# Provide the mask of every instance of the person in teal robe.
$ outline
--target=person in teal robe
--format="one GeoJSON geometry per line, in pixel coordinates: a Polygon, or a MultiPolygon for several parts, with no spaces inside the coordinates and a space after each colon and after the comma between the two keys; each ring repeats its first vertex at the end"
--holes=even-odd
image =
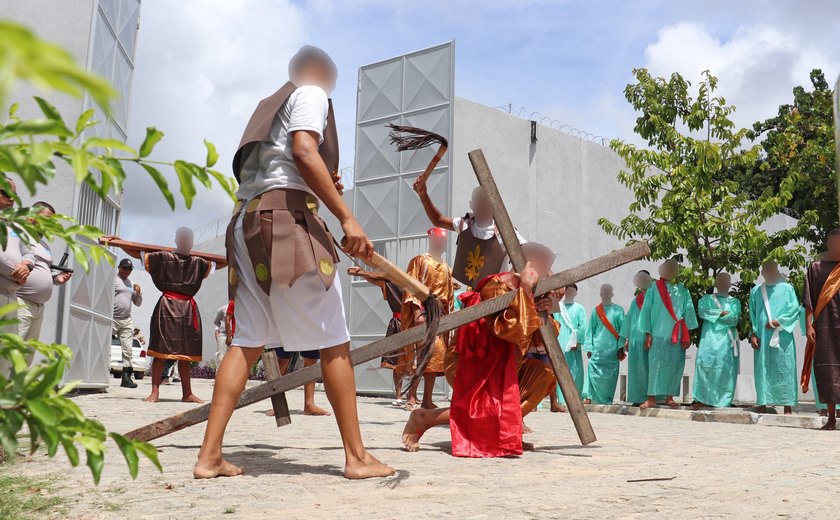
{"type": "MultiPolygon", "coordinates": [[[[566,286],[564,299],[560,306],[560,312],[554,314],[554,318],[561,325],[558,341],[564,353],[570,371],[573,377],[578,393],[582,395],[584,380],[584,365],[582,356],[583,346],[587,339],[587,319],[585,307],[575,301],[578,291],[577,284],[566,286]]],[[[556,391],[557,399],[562,413],[566,411],[564,396],[558,385],[556,391]]]]}
{"type": "Polygon", "coordinates": [[[589,359],[583,392],[584,404],[612,404],[614,399],[618,379],[620,362],[625,356],[623,344],[620,340],[620,332],[624,317],[624,309],[612,302],[614,294],[613,287],[605,283],[600,289],[601,304],[591,312],[588,329],[587,353],[589,359]]]}
{"type": "Polygon", "coordinates": [[[637,289],[636,293],[627,310],[620,330],[621,338],[628,360],[626,397],[627,401],[637,406],[647,399],[648,378],[648,352],[644,347],[645,334],[639,330],[638,319],[644,300],[645,294],[653,282],[649,272],[641,269],[634,277],[634,284],[637,289]]]}
{"type": "Polygon", "coordinates": [[[685,365],[685,353],[691,342],[689,331],[698,327],[694,305],[689,292],[683,284],[674,282],[679,270],[679,264],[672,259],[663,263],[659,268],[660,279],[646,293],[644,302],[639,316],[639,331],[645,333],[645,347],[649,352],[649,370],[647,399],[639,408],[649,408],[655,406],[658,395],[665,395],[667,405],[673,408],[680,406],[672,397],[678,395],[685,365]],[[660,286],[665,295],[666,301],[660,294],[660,286]]]}
{"type": "Polygon", "coordinates": [[[704,406],[724,408],[732,406],[739,367],[739,357],[740,341],[737,329],[742,313],[740,301],[736,298],[730,296],[731,278],[728,273],[719,273],[715,280],[716,294],[705,294],[698,303],[698,315],[703,321],[695,368],[692,409],[697,410],[704,406]]]}
{"type": "Polygon", "coordinates": [[[762,272],[765,282],[754,287],[750,292],[751,345],[754,350],[754,363],[757,413],[767,412],[767,406],[783,405],[785,414],[792,414],[792,407],[798,405],[798,382],[796,366],[796,351],[793,333],[800,321],[800,305],[793,286],[784,281],[776,263],[771,260],[762,264],[762,272]],[[769,303],[770,317],[766,307],[769,303]],[[765,292],[768,298],[765,303],[765,292]]]}

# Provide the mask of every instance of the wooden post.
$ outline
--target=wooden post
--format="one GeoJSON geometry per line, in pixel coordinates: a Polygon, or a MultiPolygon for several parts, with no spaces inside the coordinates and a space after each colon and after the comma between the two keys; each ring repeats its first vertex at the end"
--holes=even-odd
{"type": "MultiPolygon", "coordinates": [[[[277,427],[281,427],[291,423],[290,413],[285,393],[279,393],[270,397],[277,427]]],[[[266,381],[273,381],[282,377],[279,367],[278,360],[276,353],[273,349],[263,351],[262,360],[265,372],[266,381]]]]}
{"type": "MultiPolygon", "coordinates": [[[[626,248],[615,251],[539,281],[534,293],[539,296],[570,284],[579,282],[648,256],[650,252],[647,242],[640,242],[626,248]]],[[[296,371],[282,377],[245,390],[241,395],[236,407],[238,409],[301,386],[321,377],[320,363],[296,371]]],[[[128,438],[149,441],[206,421],[210,410],[210,404],[205,404],[136,429],[126,434],[128,438]]],[[[351,351],[351,362],[355,366],[380,358],[385,355],[422,340],[425,334],[425,325],[420,325],[371,343],[351,351]]],[[[508,307],[516,294],[512,292],[442,317],[439,328],[441,334],[502,311],[508,307]]]]}
{"type": "MultiPolygon", "coordinates": [[[[547,312],[541,312],[543,324],[540,329],[540,334],[547,351],[551,365],[566,402],[568,410],[582,444],[586,445],[595,441],[596,437],[568,366],[547,312]]],[[[482,151],[478,149],[467,154],[480,184],[483,188],[494,210],[494,219],[515,271],[520,272],[525,268],[526,261],[515,230],[482,151]]]]}

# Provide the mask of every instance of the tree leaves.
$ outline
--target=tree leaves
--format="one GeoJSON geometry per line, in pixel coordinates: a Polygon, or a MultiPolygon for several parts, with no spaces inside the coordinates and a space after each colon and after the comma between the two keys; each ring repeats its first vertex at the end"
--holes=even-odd
{"type": "Polygon", "coordinates": [[[141,143],[138,154],[140,158],[148,157],[151,153],[155,145],[163,138],[164,134],[160,131],[153,127],[148,127],[146,130],[146,135],[144,141],[141,143]]]}

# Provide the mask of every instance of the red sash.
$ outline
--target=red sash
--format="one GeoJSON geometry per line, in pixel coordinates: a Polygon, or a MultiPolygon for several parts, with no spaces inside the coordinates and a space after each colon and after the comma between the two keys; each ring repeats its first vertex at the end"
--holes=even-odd
{"type": "Polygon", "coordinates": [[[197,304],[193,297],[183,294],[171,291],[164,291],[162,296],[177,300],[185,301],[189,301],[191,306],[192,314],[192,318],[194,328],[197,332],[199,329],[199,317],[198,313],[197,304]]]}
{"type": "Polygon", "coordinates": [[[616,339],[620,339],[620,334],[616,331],[614,327],[609,320],[606,314],[603,304],[599,304],[596,308],[596,312],[600,320],[603,324],[608,330],[616,339]]]}
{"type": "Polygon", "coordinates": [[[660,279],[656,281],[657,289],[664,305],[675,323],[672,333],[671,343],[677,344],[682,338],[682,343],[685,344],[690,342],[689,330],[684,319],[677,319],[673,306],[671,298],[667,288],[667,284],[664,280],[660,279]]]}
{"type": "Polygon", "coordinates": [[[637,306],[640,310],[642,308],[645,296],[645,291],[639,291],[636,295],[635,300],[637,306]]]}
{"type": "MultiPolygon", "coordinates": [[[[450,424],[453,456],[468,457],[496,457],[522,454],[522,421],[518,375],[516,345],[502,340],[490,332],[493,317],[487,317],[459,328],[456,347],[459,357],[453,388],[450,412],[450,424]]],[[[481,299],[479,292],[470,291],[459,296],[464,308],[480,303],[481,299]]],[[[489,277],[478,284],[480,288],[489,277]]]]}

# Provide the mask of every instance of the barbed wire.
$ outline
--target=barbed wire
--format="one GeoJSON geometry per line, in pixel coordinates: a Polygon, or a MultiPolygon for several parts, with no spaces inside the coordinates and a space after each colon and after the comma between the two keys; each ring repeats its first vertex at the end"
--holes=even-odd
{"type": "Polygon", "coordinates": [[[609,146],[610,138],[605,137],[588,132],[547,116],[542,116],[538,111],[532,111],[526,118],[524,114],[528,113],[527,107],[517,107],[512,104],[506,104],[492,107],[498,110],[507,112],[512,115],[533,121],[537,121],[540,125],[555,129],[559,131],[564,132],[577,138],[605,146],[609,146]]]}

